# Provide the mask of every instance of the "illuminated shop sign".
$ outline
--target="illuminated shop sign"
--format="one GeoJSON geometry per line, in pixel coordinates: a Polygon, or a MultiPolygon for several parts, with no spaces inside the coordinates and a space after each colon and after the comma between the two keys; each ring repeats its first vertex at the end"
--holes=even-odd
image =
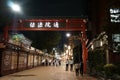
{"type": "Polygon", "coordinates": [[[113,41],[116,42],[120,42],[120,34],[113,34],[112,37],[113,41]]]}
{"type": "Polygon", "coordinates": [[[59,28],[60,27],[59,22],[30,22],[29,25],[30,28],[59,28]]]}
{"type": "Polygon", "coordinates": [[[118,23],[120,23],[120,8],[111,8],[110,10],[110,14],[111,22],[118,23]]]}
{"type": "Polygon", "coordinates": [[[120,34],[114,34],[112,35],[113,47],[113,52],[118,53],[120,53],[120,34]]]}

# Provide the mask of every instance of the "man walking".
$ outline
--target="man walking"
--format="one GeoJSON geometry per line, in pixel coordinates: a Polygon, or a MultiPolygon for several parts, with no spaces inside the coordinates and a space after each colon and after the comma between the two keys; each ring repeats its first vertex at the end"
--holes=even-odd
{"type": "Polygon", "coordinates": [[[72,57],[69,61],[70,67],[70,71],[73,71],[73,61],[72,57]]]}
{"type": "Polygon", "coordinates": [[[68,71],[69,64],[69,60],[67,58],[66,63],[66,71],[68,71]]]}
{"type": "Polygon", "coordinates": [[[83,61],[81,61],[80,64],[80,73],[83,77],[83,61]]]}

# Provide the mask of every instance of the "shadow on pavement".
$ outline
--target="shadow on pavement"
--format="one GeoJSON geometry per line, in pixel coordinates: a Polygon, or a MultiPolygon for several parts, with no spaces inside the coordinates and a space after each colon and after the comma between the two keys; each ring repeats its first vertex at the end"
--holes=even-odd
{"type": "Polygon", "coordinates": [[[37,76],[32,74],[28,74],[26,75],[10,75],[8,76],[19,77],[24,77],[27,76],[25,77],[30,76],[37,76]]]}

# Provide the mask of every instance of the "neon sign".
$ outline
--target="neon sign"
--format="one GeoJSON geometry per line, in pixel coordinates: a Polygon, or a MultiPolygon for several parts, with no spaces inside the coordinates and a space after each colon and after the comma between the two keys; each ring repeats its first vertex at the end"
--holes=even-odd
{"type": "Polygon", "coordinates": [[[30,28],[59,28],[59,23],[57,22],[30,22],[29,25],[30,28]]]}
{"type": "Polygon", "coordinates": [[[118,8],[111,8],[110,10],[110,14],[111,22],[116,23],[120,23],[120,9],[118,8]]]}
{"type": "Polygon", "coordinates": [[[120,53],[120,34],[114,34],[112,35],[113,45],[113,52],[118,53],[120,53]]]}

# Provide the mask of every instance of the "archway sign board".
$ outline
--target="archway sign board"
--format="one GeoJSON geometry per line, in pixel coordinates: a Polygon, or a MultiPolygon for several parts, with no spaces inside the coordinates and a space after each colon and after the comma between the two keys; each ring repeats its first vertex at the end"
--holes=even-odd
{"type": "Polygon", "coordinates": [[[6,26],[4,29],[4,36],[5,40],[8,40],[8,35],[9,33],[7,32],[12,31],[39,31],[37,30],[42,31],[80,31],[82,34],[81,38],[82,40],[81,39],[82,44],[83,54],[82,56],[84,65],[84,73],[86,73],[86,63],[87,55],[86,40],[86,32],[85,34],[86,26],[86,20],[84,19],[77,18],[73,19],[75,18],[70,19],[72,18],[66,19],[60,19],[51,18],[47,19],[27,19],[19,20],[19,23],[15,25],[11,26],[6,26]]]}

